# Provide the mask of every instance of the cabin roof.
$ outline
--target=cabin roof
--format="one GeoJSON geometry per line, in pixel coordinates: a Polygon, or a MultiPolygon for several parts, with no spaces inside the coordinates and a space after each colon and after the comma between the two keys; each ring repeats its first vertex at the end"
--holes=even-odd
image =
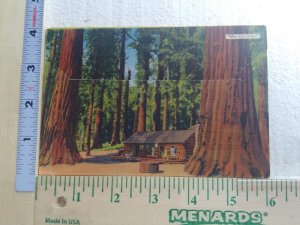
{"type": "Polygon", "coordinates": [[[134,133],[134,134],[124,141],[124,144],[165,144],[180,143],[184,143],[190,136],[194,135],[195,131],[191,129],[190,130],[186,130],[166,131],[139,131],[134,133]]]}

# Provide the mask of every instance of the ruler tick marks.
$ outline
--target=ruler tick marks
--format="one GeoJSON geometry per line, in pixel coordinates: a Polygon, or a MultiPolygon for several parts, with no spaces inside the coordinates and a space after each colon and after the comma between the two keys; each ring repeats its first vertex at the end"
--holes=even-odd
{"type": "Polygon", "coordinates": [[[47,186],[48,180],[48,176],[45,176],[45,191],[47,191],[47,186]]]}
{"type": "Polygon", "coordinates": [[[267,207],[269,202],[268,197],[268,182],[264,183],[266,184],[266,192],[265,190],[266,194],[266,205],[267,207]]]}
{"type": "Polygon", "coordinates": [[[37,200],[38,188],[38,176],[36,177],[35,188],[35,200],[37,200]]]}
{"type": "Polygon", "coordinates": [[[132,198],[132,177],[130,177],[130,198],[132,198]]]}
{"type": "Polygon", "coordinates": [[[219,196],[219,179],[217,179],[217,196],[219,196]]]}
{"type": "Polygon", "coordinates": [[[180,193],[180,187],[181,189],[180,182],[180,178],[178,178],[178,196],[180,193]]]}
{"type": "Polygon", "coordinates": [[[256,180],[256,196],[258,196],[258,180],[256,180]]]}
{"type": "Polygon", "coordinates": [[[55,180],[54,191],[54,196],[56,196],[56,192],[57,184],[57,176],[55,176],[55,180]]]}
{"type": "Polygon", "coordinates": [[[210,187],[209,186],[209,177],[207,180],[207,191],[206,189],[207,195],[207,200],[209,200],[209,193],[210,195],[209,191],[210,187]]]}
{"type": "Polygon", "coordinates": [[[121,194],[123,191],[123,175],[121,178],[121,194]]]}
{"type": "Polygon", "coordinates": [[[140,190],[139,190],[141,194],[142,192],[142,177],[139,177],[139,180],[140,184],[139,183],[140,190]]]}
{"type": "Polygon", "coordinates": [[[187,196],[188,194],[187,201],[188,206],[190,203],[190,186],[189,177],[188,179],[188,185],[187,196]]]}
{"type": "Polygon", "coordinates": [[[168,199],[170,199],[171,193],[170,194],[171,189],[170,184],[170,176],[168,179],[168,199]]]}
{"type": "Polygon", "coordinates": [[[152,189],[151,191],[152,186],[151,182],[151,178],[150,176],[149,185],[149,204],[151,204],[151,200],[152,192],[151,194],[152,189]]]}
{"type": "Polygon", "coordinates": [[[222,192],[224,189],[224,178],[220,178],[222,179],[222,192]]]}
{"type": "Polygon", "coordinates": [[[197,178],[197,195],[201,194],[200,193],[200,186],[199,181],[200,183],[200,178],[197,178]]]}
{"type": "Polygon", "coordinates": [[[114,178],[112,176],[111,181],[111,195],[110,202],[113,202],[113,188],[114,184],[113,186],[114,182],[114,178]]]}
{"type": "Polygon", "coordinates": [[[94,197],[94,177],[93,175],[92,182],[92,197],[94,197]]]}
{"type": "Polygon", "coordinates": [[[246,201],[250,200],[249,199],[249,193],[248,186],[248,182],[246,182],[246,201]]]}
{"type": "Polygon", "coordinates": [[[101,188],[101,192],[104,192],[104,176],[102,176],[101,188]]]}
{"type": "Polygon", "coordinates": [[[159,177],[159,195],[161,192],[161,177],[159,177]]]}
{"type": "Polygon", "coordinates": [[[85,192],[85,175],[83,178],[83,184],[82,187],[83,185],[82,189],[83,187],[82,191],[85,192]]]}
{"type": "Polygon", "coordinates": [[[229,204],[229,183],[228,185],[229,182],[227,177],[226,182],[227,187],[226,190],[226,195],[227,207],[229,204]]]}
{"type": "Polygon", "coordinates": [[[73,182],[73,201],[75,201],[75,179],[76,179],[74,175],[73,182]]]}

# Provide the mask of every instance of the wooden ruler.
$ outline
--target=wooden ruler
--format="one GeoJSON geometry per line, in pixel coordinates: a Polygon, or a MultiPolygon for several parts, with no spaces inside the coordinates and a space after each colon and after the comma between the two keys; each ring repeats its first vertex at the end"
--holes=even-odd
{"type": "Polygon", "coordinates": [[[269,225],[299,225],[299,218],[298,213],[300,209],[299,192],[300,181],[296,180],[254,180],[218,178],[167,177],[95,176],[40,176],[36,178],[35,207],[35,225],[52,224],[108,225],[116,224],[123,225],[184,224],[218,224],[269,225]]]}

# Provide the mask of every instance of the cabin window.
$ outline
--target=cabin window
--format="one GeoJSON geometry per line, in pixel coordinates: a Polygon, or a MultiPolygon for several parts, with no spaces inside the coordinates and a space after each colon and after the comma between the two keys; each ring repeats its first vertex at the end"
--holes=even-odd
{"type": "Polygon", "coordinates": [[[177,150],[175,146],[171,146],[170,153],[171,157],[175,157],[176,156],[176,152],[177,150]]]}

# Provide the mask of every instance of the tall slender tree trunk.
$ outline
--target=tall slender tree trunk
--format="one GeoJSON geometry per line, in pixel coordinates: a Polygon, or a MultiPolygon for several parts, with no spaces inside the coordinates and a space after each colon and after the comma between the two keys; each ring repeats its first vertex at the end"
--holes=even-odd
{"type": "Polygon", "coordinates": [[[261,62],[260,68],[261,74],[259,78],[259,82],[258,95],[259,96],[258,101],[258,115],[259,129],[262,145],[263,151],[267,159],[269,160],[269,123],[268,104],[268,99],[267,95],[268,91],[268,86],[266,74],[267,74],[267,61],[266,59],[261,62]]]}
{"type": "Polygon", "coordinates": [[[169,97],[168,93],[165,93],[164,99],[163,112],[163,128],[161,128],[165,131],[168,130],[168,112],[169,114],[168,110],[169,102],[169,97]]]}
{"type": "Polygon", "coordinates": [[[95,118],[94,138],[93,143],[93,148],[102,148],[102,129],[103,119],[104,111],[103,113],[104,99],[104,95],[105,85],[104,81],[101,81],[100,89],[99,94],[98,101],[95,118]]]}
{"type": "Polygon", "coordinates": [[[120,126],[121,116],[122,96],[122,88],[123,82],[125,75],[125,51],[126,33],[126,29],[123,29],[122,32],[121,42],[120,61],[120,67],[119,76],[117,93],[116,104],[116,109],[114,117],[112,138],[110,145],[114,145],[120,143],[120,126]]]}
{"type": "Polygon", "coordinates": [[[148,84],[148,80],[150,76],[150,70],[149,65],[150,57],[146,52],[144,55],[144,64],[143,62],[144,68],[144,80],[141,81],[142,85],[142,91],[140,100],[139,109],[138,124],[137,131],[145,131],[146,129],[146,119],[147,101],[148,84]]]}
{"type": "MultiPolygon", "coordinates": [[[[43,128],[46,121],[47,115],[47,107],[49,99],[49,91],[51,82],[53,78],[53,72],[54,66],[57,56],[57,44],[59,32],[57,31],[55,31],[55,33],[53,37],[52,44],[51,58],[48,75],[46,80],[45,87],[43,95],[42,108],[42,116],[41,127],[43,128]]],[[[42,135],[41,138],[42,140],[42,135]]]]}
{"type": "Polygon", "coordinates": [[[90,98],[89,109],[88,113],[87,130],[87,147],[86,156],[90,156],[91,147],[92,129],[93,116],[94,106],[94,101],[95,89],[96,81],[93,81],[92,84],[90,98]]]}
{"type": "Polygon", "coordinates": [[[136,110],[134,115],[133,126],[132,132],[135,133],[138,129],[138,125],[139,111],[140,95],[140,93],[138,93],[136,99],[135,106],[136,104],[136,110]]]}
{"type": "Polygon", "coordinates": [[[78,115],[78,106],[79,98],[78,94],[79,88],[79,81],[73,80],[71,79],[80,79],[81,77],[82,58],[83,48],[83,30],[76,30],[68,29],[63,32],[59,63],[56,75],[55,84],[53,91],[48,116],[43,131],[43,139],[41,140],[41,144],[39,162],[40,165],[45,165],[49,164],[53,165],[61,163],[69,164],[73,164],[77,162],[80,162],[81,158],[76,145],[76,135],[78,115]]]}
{"type": "Polygon", "coordinates": [[[83,131],[81,137],[81,150],[84,151],[85,151],[85,141],[86,135],[87,123],[87,119],[88,118],[84,117],[83,122],[83,131]]]}
{"type": "Polygon", "coordinates": [[[124,94],[124,103],[123,120],[123,138],[124,140],[128,138],[129,137],[128,118],[128,109],[129,91],[129,84],[131,77],[131,72],[132,71],[128,70],[128,76],[126,82],[124,94]]]}
{"type": "Polygon", "coordinates": [[[200,108],[201,121],[197,138],[199,139],[199,148],[194,150],[194,153],[185,167],[185,171],[194,175],[237,177],[267,177],[269,174],[269,162],[263,151],[259,135],[258,123],[254,101],[251,57],[248,40],[231,40],[225,39],[225,34],[243,33],[247,33],[247,29],[243,27],[208,27],[206,30],[206,51],[203,86],[202,87],[200,108]]]}
{"type": "MultiPolygon", "coordinates": [[[[164,76],[164,69],[162,61],[162,55],[160,52],[158,55],[158,70],[155,90],[154,103],[153,125],[153,130],[156,131],[162,130],[161,129],[161,97],[160,84],[164,76]]],[[[160,48],[162,47],[163,37],[164,36],[160,35],[160,48]]]]}

